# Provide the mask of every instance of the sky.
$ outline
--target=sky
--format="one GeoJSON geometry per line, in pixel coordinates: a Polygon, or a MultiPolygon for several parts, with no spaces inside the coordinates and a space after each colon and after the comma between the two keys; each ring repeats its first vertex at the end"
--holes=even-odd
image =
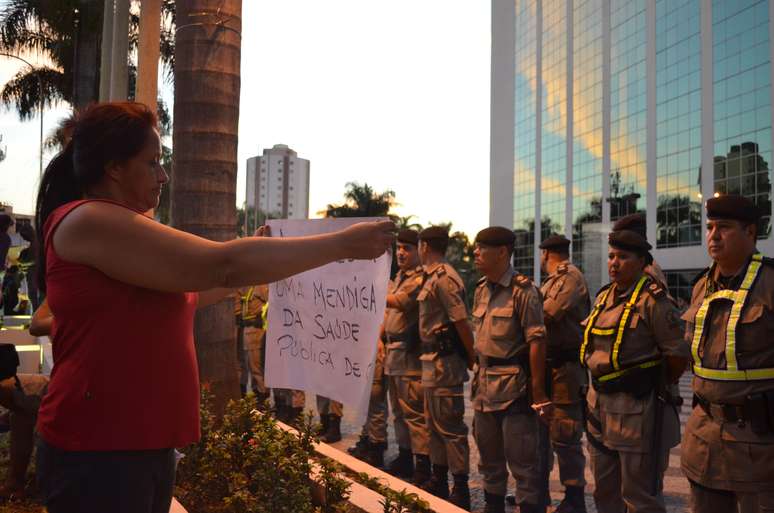
{"type": "MultiPolygon", "coordinates": [[[[473,235],[488,223],[489,191],[490,3],[477,0],[397,0],[387,3],[358,0],[243,0],[242,76],[239,133],[237,203],[245,201],[245,160],[276,144],[286,144],[311,162],[310,215],[324,209],[327,204],[341,202],[347,181],[368,182],[376,191],[395,190],[398,215],[415,215],[422,224],[452,221],[454,228],[473,235]]],[[[21,124],[13,111],[0,112],[0,133],[9,155],[0,165],[0,200],[13,204],[15,212],[32,212],[38,177],[38,118],[21,124]]],[[[6,81],[24,64],[0,59],[0,84],[6,81]]],[[[44,112],[45,134],[67,113],[65,108],[44,112]]],[[[172,102],[169,88],[161,93],[172,102]]]]}

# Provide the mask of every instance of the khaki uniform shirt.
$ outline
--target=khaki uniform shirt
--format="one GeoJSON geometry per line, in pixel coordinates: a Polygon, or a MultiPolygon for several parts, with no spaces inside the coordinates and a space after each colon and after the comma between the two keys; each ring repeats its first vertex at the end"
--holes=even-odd
{"type": "MultiPolygon", "coordinates": [[[[268,299],[268,285],[255,285],[246,306],[243,299],[248,293],[251,287],[244,287],[237,289],[235,296],[235,316],[239,317],[243,316],[248,319],[260,319],[262,314],[262,310],[268,299]],[[243,311],[245,306],[248,307],[243,311]]],[[[252,326],[248,326],[244,328],[244,341],[245,349],[256,349],[260,344],[260,339],[265,334],[265,329],[252,326]]]]}
{"type": "Polygon", "coordinates": [[[399,271],[388,287],[388,294],[394,295],[400,306],[399,308],[387,308],[385,312],[384,329],[386,335],[384,367],[385,374],[393,376],[421,376],[421,364],[419,360],[419,347],[411,352],[407,351],[407,341],[389,341],[390,336],[406,335],[410,331],[414,331],[419,320],[419,308],[417,299],[423,280],[422,268],[418,267],[408,271],[399,271]]]}
{"type": "MultiPolygon", "coordinates": [[[[435,342],[435,333],[446,325],[468,319],[467,308],[464,301],[465,290],[463,281],[454,268],[444,261],[424,267],[425,283],[418,295],[420,336],[423,343],[435,342]]],[[[441,356],[437,353],[421,354],[422,368],[422,387],[451,387],[460,385],[468,380],[467,362],[457,354],[441,356]]]]}
{"type": "Polygon", "coordinates": [[[528,363],[529,344],[543,342],[547,339],[539,291],[528,278],[510,267],[497,283],[491,283],[484,279],[480,280],[474,296],[473,319],[475,334],[475,350],[480,360],[474,371],[474,380],[472,390],[473,405],[476,410],[486,412],[503,410],[526,394],[528,384],[527,371],[518,363],[509,363],[505,365],[488,366],[486,357],[509,359],[521,356],[528,363]]]}
{"type": "MultiPolygon", "coordinates": [[[[760,269],[758,277],[750,291],[736,330],[736,350],[738,369],[749,369],[774,367],[774,266],[763,264],[760,269]]],[[[726,329],[732,305],[732,301],[715,301],[710,305],[704,324],[704,335],[698,350],[704,368],[726,369],[726,329]]],[[[693,381],[694,391],[707,401],[724,404],[743,404],[746,396],[758,392],[774,389],[774,380],[730,381],[709,380],[694,376],[693,381]]],[[[713,269],[698,280],[693,289],[691,304],[682,317],[686,322],[685,339],[690,348],[693,337],[694,319],[706,295],[722,289],[738,289],[746,271],[746,265],[738,275],[728,280],[719,280],[718,269],[713,269]]]]}
{"type": "Polygon", "coordinates": [[[590,305],[589,291],[584,276],[577,267],[568,262],[564,262],[559,265],[554,273],[548,276],[541,286],[545,324],[548,336],[548,357],[567,357],[571,354],[575,355],[575,362],[569,361],[559,367],[552,369],[552,401],[556,404],[572,404],[581,400],[580,391],[585,382],[585,371],[579,366],[577,354],[583,340],[583,329],[580,323],[589,315],[590,305]]]}
{"type": "MultiPolygon", "coordinates": [[[[620,369],[668,355],[689,358],[689,346],[684,342],[682,324],[673,301],[662,287],[655,283],[651,282],[644,285],[632,311],[619,352],[620,369]]],[[[655,402],[652,394],[643,399],[638,399],[626,393],[607,393],[599,394],[590,386],[587,399],[592,414],[602,422],[602,438],[606,446],[615,450],[641,452],[650,451],[655,418],[655,402]]],[[[589,335],[589,342],[585,355],[585,362],[593,377],[597,377],[613,372],[610,357],[616,335],[589,335]]],[[[635,285],[623,292],[613,289],[608,295],[604,307],[594,323],[595,328],[617,330],[626,302],[630,297],[635,285]]],[[[665,411],[661,445],[673,447],[679,443],[680,431],[679,420],[676,414],[668,416],[665,411]]],[[[584,328],[587,323],[587,319],[583,321],[584,328]]]]}
{"type": "MultiPolygon", "coordinates": [[[[774,433],[754,434],[749,423],[740,425],[735,422],[723,422],[710,417],[699,407],[695,407],[687,424],[681,452],[683,469],[689,479],[707,487],[753,493],[763,490],[774,490],[774,433]]],[[[772,335],[774,331],[774,267],[764,262],[749,294],[736,329],[736,355],[739,369],[765,368],[774,367],[774,346],[772,335]]],[[[732,301],[714,301],[709,308],[704,325],[704,334],[698,352],[704,368],[725,369],[726,328],[730,313],[732,301]]],[[[743,404],[747,395],[774,389],[774,380],[734,381],[710,380],[693,376],[693,390],[707,401],[722,404],[743,404]]],[[[691,303],[683,318],[686,322],[685,338],[688,344],[692,343],[695,317],[706,295],[721,289],[738,289],[746,271],[746,265],[738,275],[729,279],[721,279],[716,269],[712,269],[698,279],[694,286],[691,303]]]]}

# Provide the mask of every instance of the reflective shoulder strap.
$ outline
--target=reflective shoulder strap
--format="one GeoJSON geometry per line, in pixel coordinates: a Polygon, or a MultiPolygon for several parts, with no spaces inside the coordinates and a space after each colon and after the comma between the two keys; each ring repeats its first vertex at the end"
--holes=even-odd
{"type": "Polygon", "coordinates": [[[595,305],[588,319],[588,322],[584,332],[583,342],[580,349],[579,356],[581,365],[585,366],[585,355],[589,342],[589,334],[594,332],[594,325],[598,316],[604,307],[608,296],[612,286],[606,289],[599,300],[595,305]]]}
{"type": "Polygon", "coordinates": [[[649,278],[645,273],[639,280],[624,308],[623,313],[619,322],[616,338],[611,351],[611,365],[615,371],[620,370],[619,354],[628,321],[631,315],[631,311],[635,307],[636,303],[645,284],[649,278]]]}
{"type": "Polygon", "coordinates": [[[728,371],[734,371],[738,370],[736,351],[736,330],[751,287],[758,275],[762,262],[762,254],[754,254],[748,266],[744,278],[740,287],[736,294],[727,325],[726,342],[725,351],[728,371]]]}

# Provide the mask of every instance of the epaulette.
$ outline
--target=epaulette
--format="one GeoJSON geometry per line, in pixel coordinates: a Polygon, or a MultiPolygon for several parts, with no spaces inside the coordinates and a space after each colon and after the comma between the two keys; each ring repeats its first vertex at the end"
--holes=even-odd
{"type": "Polygon", "coordinates": [[[525,274],[515,273],[513,279],[513,283],[523,288],[531,286],[532,282],[525,274]]]}
{"type": "Polygon", "coordinates": [[[434,270],[434,274],[437,274],[438,276],[442,276],[446,274],[446,270],[444,265],[440,265],[434,270]]]}
{"type": "Polygon", "coordinates": [[[693,286],[697,284],[696,283],[706,275],[707,275],[710,270],[709,266],[701,271],[695,276],[691,282],[692,287],[693,286]]]}
{"type": "Polygon", "coordinates": [[[567,263],[561,263],[556,269],[556,273],[559,274],[565,274],[569,271],[569,267],[567,263]]]}
{"type": "Polygon", "coordinates": [[[651,281],[646,287],[647,291],[655,298],[659,298],[663,297],[666,293],[665,289],[661,286],[655,280],[651,280],[651,281]]]}

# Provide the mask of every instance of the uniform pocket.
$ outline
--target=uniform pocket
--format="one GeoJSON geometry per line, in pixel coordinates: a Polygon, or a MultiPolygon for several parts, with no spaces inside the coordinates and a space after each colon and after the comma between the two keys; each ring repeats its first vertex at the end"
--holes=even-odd
{"type": "Polygon", "coordinates": [[[611,444],[621,446],[638,446],[642,443],[644,428],[644,401],[638,400],[626,394],[618,393],[614,394],[604,394],[600,397],[601,421],[603,425],[604,439],[611,444]]]}
{"type": "Polygon", "coordinates": [[[486,368],[485,367],[482,378],[485,383],[479,385],[481,391],[489,402],[496,403],[510,401],[522,397],[526,391],[526,379],[520,367],[518,366],[499,366],[486,368]]]}
{"type": "MultiPolygon", "coordinates": [[[[681,464],[688,472],[698,475],[707,475],[707,470],[709,466],[709,453],[710,455],[709,443],[701,433],[703,422],[698,412],[694,410],[687,423],[681,447],[681,464]]],[[[710,422],[707,418],[705,421],[710,422]]]]}
{"type": "Polygon", "coordinates": [[[513,325],[513,310],[512,305],[508,307],[492,308],[490,315],[490,330],[489,332],[492,339],[499,340],[510,338],[509,336],[513,325]]]}

